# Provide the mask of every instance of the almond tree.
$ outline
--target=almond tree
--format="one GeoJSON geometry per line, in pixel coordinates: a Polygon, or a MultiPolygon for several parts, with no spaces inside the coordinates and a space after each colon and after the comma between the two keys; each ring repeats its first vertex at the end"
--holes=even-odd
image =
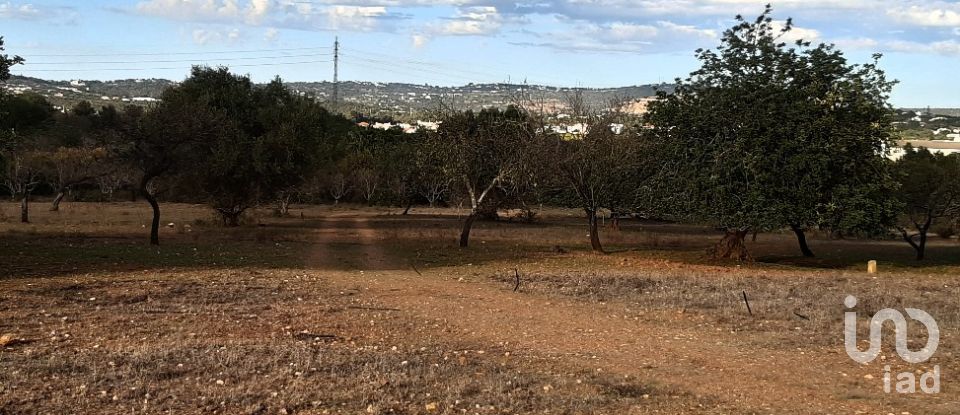
{"type": "Polygon", "coordinates": [[[449,178],[460,186],[467,196],[471,209],[463,224],[459,241],[460,247],[468,247],[471,228],[479,215],[484,212],[496,211],[498,204],[498,191],[503,191],[508,181],[523,179],[522,171],[530,147],[535,139],[535,131],[523,112],[513,106],[504,111],[496,109],[485,109],[477,113],[471,111],[455,113],[444,120],[430,144],[436,147],[444,159],[444,169],[449,178]]]}
{"type": "Polygon", "coordinates": [[[106,148],[81,148],[60,147],[48,155],[51,183],[56,190],[56,195],[50,207],[49,211],[58,211],[60,204],[67,192],[72,187],[95,179],[107,173],[103,169],[107,153],[106,148]]]}
{"type": "Polygon", "coordinates": [[[615,134],[609,127],[610,119],[606,117],[594,117],[587,133],[580,138],[567,140],[557,137],[545,155],[549,161],[555,165],[558,172],[556,179],[565,192],[573,195],[574,205],[583,209],[588,222],[590,243],[593,250],[602,254],[603,248],[599,236],[598,211],[605,208],[613,212],[633,211],[636,205],[635,197],[645,176],[644,167],[650,165],[644,162],[644,152],[639,138],[636,134],[626,131],[621,134],[615,134]]]}
{"type": "Polygon", "coordinates": [[[43,153],[29,149],[21,145],[5,154],[6,168],[4,184],[15,197],[20,199],[21,217],[21,223],[29,223],[29,199],[32,192],[42,181],[42,174],[46,161],[43,153]]]}

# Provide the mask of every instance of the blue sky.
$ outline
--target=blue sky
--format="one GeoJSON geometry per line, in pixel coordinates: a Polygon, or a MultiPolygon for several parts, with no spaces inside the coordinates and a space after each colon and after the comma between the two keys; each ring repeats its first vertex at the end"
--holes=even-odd
{"type": "MultiPolygon", "coordinates": [[[[602,87],[667,82],[696,68],[693,52],[698,47],[714,47],[737,13],[752,17],[760,13],[768,0],[541,0],[526,1],[475,0],[95,0],[0,0],[0,35],[5,37],[8,52],[28,59],[15,73],[52,79],[183,78],[191,64],[224,64],[261,82],[277,75],[289,81],[329,80],[332,76],[332,44],[337,35],[342,45],[340,80],[386,81],[454,85],[472,82],[523,81],[552,85],[602,87]]],[[[773,0],[775,19],[794,18],[794,37],[837,44],[853,62],[866,62],[872,53],[883,52],[882,68],[899,81],[891,101],[898,106],[960,107],[960,85],[955,74],[960,67],[960,1],[866,0],[773,0]]]]}

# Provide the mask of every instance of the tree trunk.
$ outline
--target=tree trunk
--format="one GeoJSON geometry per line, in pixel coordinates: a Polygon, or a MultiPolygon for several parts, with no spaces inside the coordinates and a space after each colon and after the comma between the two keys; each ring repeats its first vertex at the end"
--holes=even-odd
{"type": "Polygon", "coordinates": [[[462,248],[468,247],[469,239],[470,234],[472,226],[478,214],[475,210],[471,210],[471,212],[464,222],[459,242],[459,246],[462,248]]]}
{"type": "Polygon", "coordinates": [[[932,222],[932,217],[928,217],[923,225],[917,225],[918,234],[917,237],[919,237],[919,244],[913,240],[913,236],[909,235],[905,228],[900,228],[901,234],[903,238],[916,252],[916,260],[920,261],[925,258],[925,247],[929,228],[932,222]]]}
{"type": "Polygon", "coordinates": [[[925,258],[925,247],[927,239],[928,230],[929,229],[925,228],[920,231],[920,240],[917,251],[916,260],[920,261],[925,258]]]}
{"type": "Polygon", "coordinates": [[[591,246],[594,252],[600,253],[604,253],[599,237],[598,221],[596,209],[585,209],[586,214],[588,219],[589,227],[589,234],[590,238],[591,246]]]}
{"type": "Polygon", "coordinates": [[[620,215],[617,213],[612,212],[611,215],[611,221],[610,226],[613,231],[615,231],[619,232],[620,230],[620,215]]]}
{"type": "Polygon", "coordinates": [[[151,224],[150,245],[159,245],[160,210],[160,208],[157,200],[147,189],[147,184],[149,179],[141,184],[141,191],[143,196],[151,206],[153,214],[151,224]]]}
{"type": "Polygon", "coordinates": [[[289,195],[285,195],[279,197],[277,202],[278,206],[277,212],[280,217],[284,217],[288,216],[289,212],[289,208],[290,202],[291,197],[289,195]]]}
{"type": "Polygon", "coordinates": [[[711,254],[714,259],[734,259],[738,261],[749,261],[751,258],[745,244],[745,239],[749,229],[728,229],[725,235],[714,247],[711,254]]]}
{"type": "Polygon", "coordinates": [[[21,223],[29,223],[29,193],[24,193],[21,200],[21,223]]]}
{"type": "Polygon", "coordinates": [[[814,254],[807,244],[804,229],[800,225],[792,224],[790,226],[796,236],[802,253],[804,257],[814,257],[814,254]]]}
{"type": "Polygon", "coordinates": [[[49,210],[54,212],[59,211],[59,206],[65,195],[66,194],[65,189],[59,189],[57,194],[51,205],[51,206],[49,210]]]}

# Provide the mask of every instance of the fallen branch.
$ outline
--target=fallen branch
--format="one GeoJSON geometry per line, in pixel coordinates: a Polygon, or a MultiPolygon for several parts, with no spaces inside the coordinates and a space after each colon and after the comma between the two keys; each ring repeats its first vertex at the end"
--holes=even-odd
{"type": "Polygon", "coordinates": [[[517,292],[519,288],[521,283],[519,271],[516,267],[515,270],[515,286],[513,290],[515,292],[517,292]]]}
{"type": "Polygon", "coordinates": [[[410,265],[415,272],[416,272],[418,276],[422,277],[423,276],[422,274],[417,268],[415,264],[416,263],[411,262],[410,265]]]}
{"type": "Polygon", "coordinates": [[[400,309],[394,308],[377,307],[355,306],[347,306],[347,308],[352,309],[364,310],[371,311],[401,311],[400,309]]]}
{"type": "Polygon", "coordinates": [[[749,303],[746,292],[744,291],[742,291],[742,297],[746,305],[749,315],[752,316],[752,310],[749,303]]]}
{"type": "Polygon", "coordinates": [[[804,320],[809,320],[811,319],[807,316],[800,314],[798,311],[794,310],[793,313],[796,316],[804,320]]]}

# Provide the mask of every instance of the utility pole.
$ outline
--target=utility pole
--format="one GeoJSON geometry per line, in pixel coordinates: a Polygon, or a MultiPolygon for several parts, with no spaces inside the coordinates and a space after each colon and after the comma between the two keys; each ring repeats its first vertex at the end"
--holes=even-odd
{"type": "Polygon", "coordinates": [[[335,37],[334,50],[334,62],[333,85],[333,110],[337,111],[339,102],[338,79],[338,71],[339,49],[339,44],[338,37],[335,37]]]}

